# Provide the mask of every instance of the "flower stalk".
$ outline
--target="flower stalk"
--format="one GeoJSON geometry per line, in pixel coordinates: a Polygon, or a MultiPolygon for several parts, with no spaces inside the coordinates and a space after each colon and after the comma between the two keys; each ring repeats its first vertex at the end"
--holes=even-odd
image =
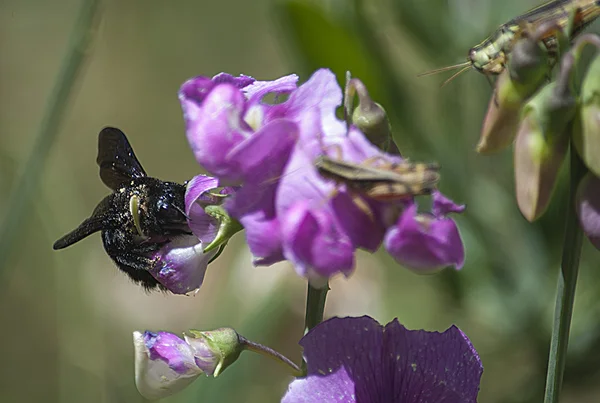
{"type": "Polygon", "coordinates": [[[268,347],[258,343],[249,340],[240,335],[238,335],[239,341],[243,349],[254,352],[273,360],[279,363],[284,365],[291,373],[295,377],[299,377],[304,374],[303,370],[296,364],[288,358],[280,353],[268,347]]]}
{"type": "MultiPolygon", "coordinates": [[[[307,291],[307,298],[305,316],[305,322],[304,333],[305,335],[313,328],[317,325],[322,322],[327,294],[329,290],[328,282],[322,288],[316,288],[308,282],[307,291]]],[[[305,375],[307,367],[305,359],[303,357],[302,364],[302,374],[305,375]]]]}
{"type": "Polygon", "coordinates": [[[582,240],[582,232],[575,209],[575,196],[579,183],[587,171],[573,145],[571,145],[570,183],[565,232],[561,265],[557,286],[555,310],[548,366],[544,403],[558,403],[562,384],[567,355],[568,342],[578,273],[582,240]]]}

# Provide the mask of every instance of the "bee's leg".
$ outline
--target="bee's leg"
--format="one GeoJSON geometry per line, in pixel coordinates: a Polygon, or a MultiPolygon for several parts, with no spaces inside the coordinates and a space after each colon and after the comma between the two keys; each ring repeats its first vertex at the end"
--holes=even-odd
{"type": "Polygon", "coordinates": [[[150,273],[148,270],[154,267],[158,260],[150,255],[162,247],[162,244],[154,243],[138,244],[132,235],[122,230],[117,229],[115,230],[106,230],[102,232],[102,238],[105,249],[108,255],[113,259],[120,269],[128,275],[133,281],[142,285],[145,289],[149,290],[157,287],[165,289],[150,273]]]}

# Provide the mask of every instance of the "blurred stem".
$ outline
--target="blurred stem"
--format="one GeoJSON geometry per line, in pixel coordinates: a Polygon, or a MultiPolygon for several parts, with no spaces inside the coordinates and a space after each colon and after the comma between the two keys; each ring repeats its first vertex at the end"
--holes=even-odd
{"type": "Polygon", "coordinates": [[[570,150],[570,184],[562,258],[557,287],[556,301],[554,319],[548,365],[544,403],[558,403],[562,384],[567,355],[568,341],[574,301],[582,241],[582,234],[575,208],[575,195],[580,181],[587,172],[572,143],[570,150]]]}
{"type": "Polygon", "coordinates": [[[238,338],[240,342],[246,350],[254,352],[271,359],[279,363],[284,365],[290,371],[293,376],[298,377],[302,375],[303,371],[293,362],[288,358],[282,354],[268,347],[258,343],[253,342],[245,338],[238,334],[238,338]]]}
{"type": "MultiPolygon", "coordinates": [[[[305,326],[304,335],[323,320],[323,316],[327,293],[329,289],[328,283],[325,283],[322,288],[315,288],[308,281],[305,321],[305,326]]],[[[302,365],[302,370],[304,376],[306,373],[306,363],[303,358],[302,365]]]]}
{"type": "Polygon", "coordinates": [[[40,178],[49,151],[57,135],[59,126],[63,119],[73,87],[81,71],[91,43],[93,26],[96,20],[95,16],[99,6],[100,0],[84,0],[76,20],[76,26],[70,37],[67,53],[62,62],[60,71],[47,103],[34,144],[15,188],[11,194],[5,209],[6,214],[0,230],[0,276],[6,277],[8,268],[6,264],[13,248],[13,245],[31,212],[31,200],[40,178]]]}
{"type": "MultiPolygon", "coordinates": [[[[412,117],[416,115],[414,108],[414,104],[407,95],[409,92],[404,84],[400,81],[396,75],[395,69],[389,60],[378,38],[366,16],[365,4],[369,2],[365,0],[354,0],[355,14],[356,23],[354,25],[365,46],[369,51],[376,65],[380,67],[379,73],[382,77],[381,81],[388,85],[383,88],[387,89],[387,95],[393,106],[388,109],[400,110],[404,111],[404,116],[412,117]]],[[[411,140],[415,144],[415,148],[426,148],[427,137],[423,134],[421,126],[414,123],[416,119],[402,119],[395,113],[390,115],[399,122],[403,130],[408,133],[412,133],[411,140]]],[[[392,138],[393,147],[388,151],[393,154],[399,154],[395,139],[392,138]]]]}

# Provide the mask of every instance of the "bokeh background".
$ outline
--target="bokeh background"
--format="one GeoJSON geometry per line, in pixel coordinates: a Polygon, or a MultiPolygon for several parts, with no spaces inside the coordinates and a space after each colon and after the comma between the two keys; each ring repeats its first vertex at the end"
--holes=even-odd
{"type": "MultiPolygon", "coordinates": [[[[561,250],[566,184],[564,174],[548,214],[532,225],[521,217],[514,199],[511,151],[486,158],[473,152],[491,90],[484,77],[470,71],[440,90],[444,76],[415,78],[419,72],[462,61],[468,49],[485,38],[498,25],[537,4],[536,0],[323,0],[220,0],[107,0],[102,3],[102,18],[91,33],[94,43],[86,49],[86,67],[72,93],[56,139],[32,156],[43,114],[78,16],[81,0],[0,0],[0,218],[23,214],[2,243],[12,245],[0,261],[0,402],[141,402],[134,385],[132,331],[147,329],[180,332],[190,328],[205,330],[231,325],[248,338],[268,345],[299,361],[298,339],[302,335],[305,284],[287,263],[254,268],[242,234],[238,234],[208,271],[204,285],[195,298],[143,292],[118,271],[103,250],[98,234],[58,253],[50,245],[85,219],[108,192],[99,179],[95,162],[98,130],[109,124],[124,130],[149,175],[182,182],[201,171],[187,146],[177,92],[181,83],[192,76],[231,72],[268,80],[294,72],[305,81],[317,67],[333,68],[342,83],[346,69],[367,84],[373,97],[385,106],[392,120],[395,138],[402,152],[414,159],[436,160],[442,164],[442,191],[469,209],[457,219],[467,248],[467,263],[461,272],[446,271],[434,276],[418,276],[399,266],[384,253],[360,254],[353,277],[333,279],[325,313],[327,317],[369,314],[384,324],[396,317],[410,329],[444,330],[454,322],[466,332],[479,352],[485,366],[479,402],[540,403],[543,391],[555,287],[561,250]],[[10,195],[25,181],[35,186],[31,197],[9,206],[10,195]],[[22,177],[28,158],[44,162],[38,177],[22,177]]],[[[600,402],[600,254],[585,241],[576,301],[569,359],[562,402],[600,402]]],[[[203,378],[166,402],[268,402],[280,399],[291,379],[273,362],[247,353],[217,379],[203,378]]]]}

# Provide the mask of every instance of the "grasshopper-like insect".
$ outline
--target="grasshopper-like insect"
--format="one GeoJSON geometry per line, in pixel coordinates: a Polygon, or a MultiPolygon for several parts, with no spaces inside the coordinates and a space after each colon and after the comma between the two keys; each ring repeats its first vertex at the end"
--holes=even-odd
{"type": "Polygon", "coordinates": [[[551,30],[541,39],[549,54],[554,56],[557,52],[558,44],[557,35],[559,30],[567,26],[570,18],[574,14],[571,39],[578,35],[584,28],[595,20],[600,14],[600,0],[553,0],[534,8],[502,25],[490,36],[479,44],[470,49],[466,61],[458,64],[437,69],[419,74],[420,77],[457,69],[460,69],[443,82],[443,87],[459,75],[472,68],[487,76],[498,75],[504,70],[508,57],[516,40],[524,30],[534,28],[544,23],[552,23],[556,26],[556,30],[551,30]]]}
{"type": "Polygon", "coordinates": [[[372,199],[380,201],[391,201],[405,199],[412,196],[430,194],[436,187],[439,177],[439,166],[434,163],[416,163],[405,161],[398,163],[393,163],[383,160],[383,164],[375,165],[376,159],[369,159],[359,164],[334,159],[321,154],[313,163],[322,177],[327,178],[339,184],[345,184],[349,191],[360,194],[372,199]]]}

